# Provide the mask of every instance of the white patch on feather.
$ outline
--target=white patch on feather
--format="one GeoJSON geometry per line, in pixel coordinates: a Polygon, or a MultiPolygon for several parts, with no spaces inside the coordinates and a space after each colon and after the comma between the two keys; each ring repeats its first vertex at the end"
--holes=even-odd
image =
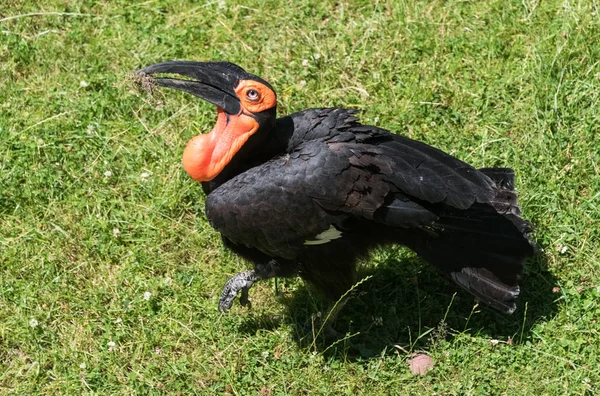
{"type": "Polygon", "coordinates": [[[337,229],[332,225],[330,228],[315,236],[314,239],[305,241],[304,245],[319,245],[327,243],[333,240],[338,239],[342,237],[342,232],[337,229]]]}

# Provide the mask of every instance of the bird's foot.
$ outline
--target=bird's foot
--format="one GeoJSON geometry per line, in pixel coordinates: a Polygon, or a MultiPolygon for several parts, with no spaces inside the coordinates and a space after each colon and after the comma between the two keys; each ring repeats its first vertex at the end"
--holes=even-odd
{"type": "Polygon", "coordinates": [[[343,337],[344,334],[339,332],[334,329],[332,321],[329,320],[325,321],[320,317],[314,317],[314,315],[310,325],[311,329],[310,330],[312,334],[313,338],[317,338],[322,337],[326,342],[330,342],[335,341],[343,337]]]}
{"type": "Polygon", "coordinates": [[[340,339],[344,335],[333,328],[339,313],[346,303],[346,298],[335,303],[331,303],[327,310],[320,315],[312,318],[312,329],[313,337],[323,336],[326,341],[334,341],[340,339]]]}
{"type": "Polygon", "coordinates": [[[238,273],[227,281],[223,289],[218,305],[219,311],[224,312],[230,309],[237,294],[241,291],[240,302],[242,306],[249,306],[250,304],[248,297],[248,291],[253,284],[258,278],[254,270],[249,270],[238,273]]]}

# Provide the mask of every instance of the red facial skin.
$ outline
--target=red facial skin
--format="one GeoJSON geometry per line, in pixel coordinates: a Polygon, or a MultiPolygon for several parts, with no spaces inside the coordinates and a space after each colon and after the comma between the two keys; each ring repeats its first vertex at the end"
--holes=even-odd
{"type": "Polygon", "coordinates": [[[239,83],[235,91],[241,103],[241,109],[239,114],[229,116],[229,122],[227,122],[227,115],[222,109],[218,107],[218,115],[216,124],[210,133],[196,136],[189,141],[183,153],[183,167],[192,179],[202,182],[214,179],[225,167],[246,142],[259,129],[259,123],[247,113],[255,113],[270,109],[276,105],[276,97],[272,90],[257,81],[245,80],[239,83]]]}

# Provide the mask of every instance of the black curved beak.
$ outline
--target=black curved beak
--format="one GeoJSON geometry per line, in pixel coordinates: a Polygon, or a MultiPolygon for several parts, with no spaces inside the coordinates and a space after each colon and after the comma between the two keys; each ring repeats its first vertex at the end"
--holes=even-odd
{"type": "Polygon", "coordinates": [[[238,66],[228,62],[204,62],[182,61],[173,61],[155,64],[135,72],[135,74],[144,77],[152,76],[152,81],[158,85],[187,92],[222,108],[227,114],[239,114],[241,107],[239,99],[234,91],[240,80],[247,78],[248,73],[238,66]],[[191,80],[173,78],[153,77],[157,74],[175,74],[190,78],[191,80]]]}

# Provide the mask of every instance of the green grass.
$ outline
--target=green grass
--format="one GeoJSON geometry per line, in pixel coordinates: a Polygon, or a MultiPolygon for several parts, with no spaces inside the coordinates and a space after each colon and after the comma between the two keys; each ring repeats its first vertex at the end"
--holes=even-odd
{"type": "Polygon", "coordinates": [[[593,394],[600,391],[600,5],[592,0],[322,2],[318,1],[208,2],[153,0],[133,4],[123,1],[3,1],[0,5],[0,392],[4,394],[141,394],[156,393],[307,394],[593,394]],[[473,299],[440,277],[431,268],[400,247],[374,251],[362,274],[373,276],[358,287],[335,327],[349,336],[337,344],[312,343],[305,330],[312,314],[323,309],[320,299],[300,280],[279,281],[277,296],[272,281],[254,287],[251,311],[235,306],[228,315],[217,313],[216,302],[225,279],[249,265],[226,251],[204,217],[202,188],[187,177],[180,165],[182,151],[191,135],[211,129],[216,117],[213,107],[192,97],[169,90],[153,98],[135,91],[126,81],[127,73],[150,64],[171,59],[230,60],[269,80],[278,91],[280,115],[312,107],[336,106],[362,109],[361,120],[433,144],[477,166],[513,166],[525,216],[533,222],[542,254],[528,265],[518,312],[509,318],[473,304],[473,299]],[[407,368],[410,352],[429,353],[436,365],[426,376],[413,376],[407,368]]]}

